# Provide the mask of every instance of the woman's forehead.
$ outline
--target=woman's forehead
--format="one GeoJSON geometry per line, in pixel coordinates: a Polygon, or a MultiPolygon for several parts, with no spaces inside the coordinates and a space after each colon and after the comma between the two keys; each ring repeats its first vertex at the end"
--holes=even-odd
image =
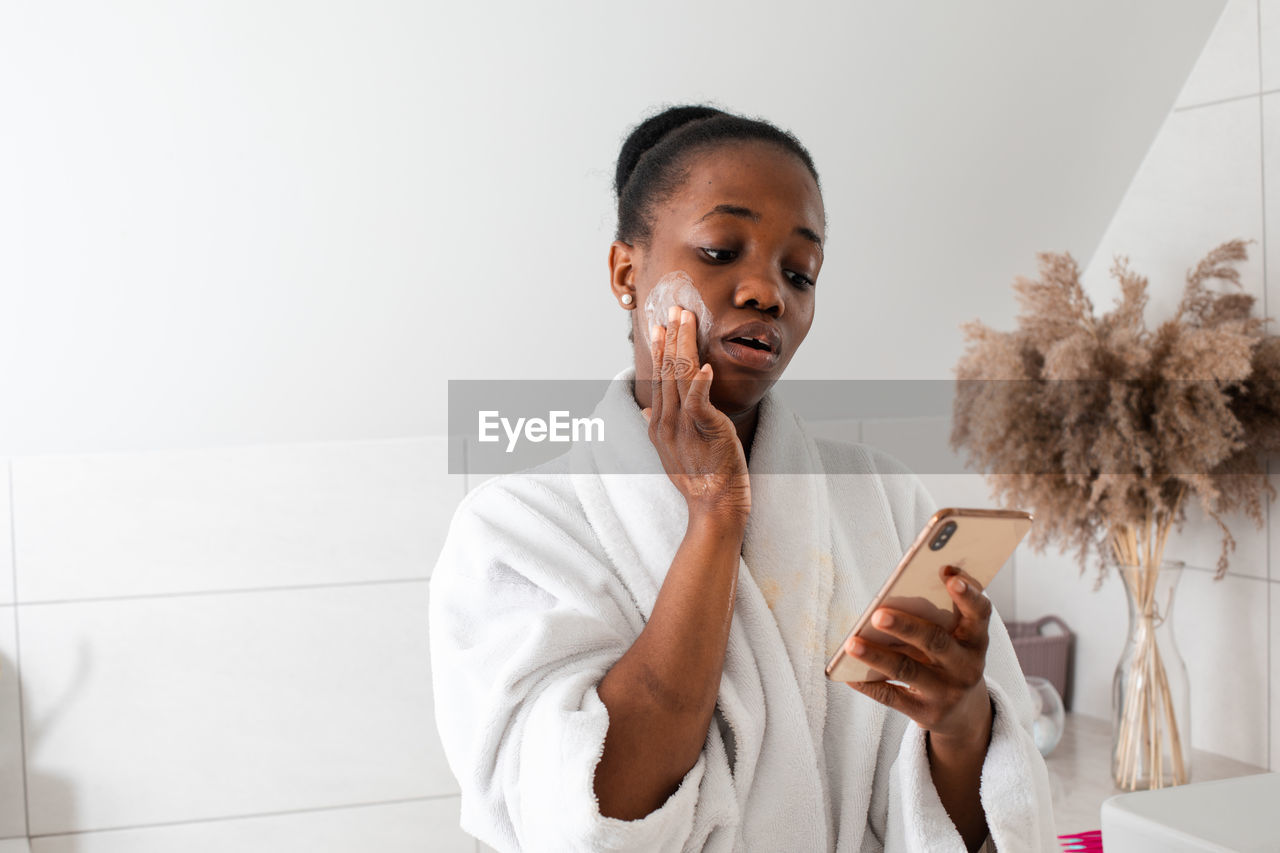
{"type": "Polygon", "coordinates": [[[715,156],[716,152],[695,158],[689,165],[688,176],[680,190],[667,203],[668,210],[683,225],[715,221],[720,218],[735,218],[757,222],[776,219],[794,220],[794,224],[807,226],[821,235],[825,232],[825,216],[821,195],[816,183],[806,167],[794,155],[756,145],[752,151],[716,149],[724,153],[715,156]]]}
{"type": "Polygon", "coordinates": [[[789,208],[799,213],[812,215],[821,223],[823,211],[821,195],[816,182],[807,168],[797,157],[774,146],[756,143],[719,146],[693,156],[688,163],[687,179],[672,201],[676,207],[694,209],[705,206],[707,211],[698,211],[699,217],[721,203],[754,209],[766,205],[782,210],[789,208]]]}

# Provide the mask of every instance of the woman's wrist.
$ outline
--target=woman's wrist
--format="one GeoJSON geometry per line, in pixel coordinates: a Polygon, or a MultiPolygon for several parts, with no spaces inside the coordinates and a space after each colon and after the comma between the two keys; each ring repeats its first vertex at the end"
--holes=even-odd
{"type": "Polygon", "coordinates": [[[985,717],[985,725],[981,724],[967,728],[963,734],[955,735],[941,734],[932,730],[927,733],[926,742],[931,753],[940,752],[956,757],[985,755],[990,743],[994,728],[995,702],[984,689],[986,707],[989,712],[985,717]]]}
{"type": "Polygon", "coordinates": [[[689,507],[687,530],[688,534],[707,537],[717,541],[735,541],[739,549],[745,536],[747,514],[734,509],[725,509],[717,507],[689,507]]]}

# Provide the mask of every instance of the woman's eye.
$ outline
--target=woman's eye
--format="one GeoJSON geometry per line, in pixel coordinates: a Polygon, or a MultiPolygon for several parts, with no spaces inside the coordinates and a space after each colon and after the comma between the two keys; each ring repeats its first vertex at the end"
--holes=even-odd
{"type": "Polygon", "coordinates": [[[791,271],[787,271],[788,277],[798,286],[804,288],[811,288],[815,286],[815,284],[812,280],[801,274],[791,271]]]}
{"type": "MultiPolygon", "coordinates": [[[[726,262],[732,260],[738,253],[734,250],[711,248],[700,248],[702,252],[713,260],[719,262],[726,262]]],[[[815,287],[815,282],[802,274],[787,269],[784,273],[792,283],[803,289],[815,287]]]]}

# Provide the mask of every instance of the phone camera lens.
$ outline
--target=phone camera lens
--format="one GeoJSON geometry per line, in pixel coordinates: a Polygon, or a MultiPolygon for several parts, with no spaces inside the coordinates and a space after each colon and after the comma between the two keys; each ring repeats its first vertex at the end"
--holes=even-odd
{"type": "Polygon", "coordinates": [[[953,521],[947,523],[932,541],[930,545],[931,550],[939,550],[945,546],[947,542],[954,532],[957,526],[955,522],[953,521]]]}

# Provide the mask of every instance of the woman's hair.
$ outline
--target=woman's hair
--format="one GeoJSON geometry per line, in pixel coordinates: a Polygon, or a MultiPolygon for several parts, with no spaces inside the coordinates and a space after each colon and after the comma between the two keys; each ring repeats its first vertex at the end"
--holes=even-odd
{"type": "Polygon", "coordinates": [[[820,187],[817,171],[807,150],[793,135],[764,120],[739,116],[705,104],[670,107],[644,120],[632,130],[623,144],[616,164],[614,188],[618,206],[618,220],[615,238],[632,245],[648,243],[652,237],[654,207],[672,196],[688,177],[691,154],[727,143],[764,140],[794,155],[803,163],[820,187]]]}
{"type": "MultiPolygon", "coordinates": [[[[795,136],[764,120],[735,115],[708,105],[686,105],[670,107],[644,120],[633,129],[623,143],[616,165],[614,187],[618,208],[615,238],[631,245],[647,245],[652,238],[655,207],[673,196],[689,177],[691,155],[726,143],[764,141],[796,156],[822,188],[811,156],[795,136]]],[[[628,341],[634,341],[634,327],[628,319],[628,341]]]]}

